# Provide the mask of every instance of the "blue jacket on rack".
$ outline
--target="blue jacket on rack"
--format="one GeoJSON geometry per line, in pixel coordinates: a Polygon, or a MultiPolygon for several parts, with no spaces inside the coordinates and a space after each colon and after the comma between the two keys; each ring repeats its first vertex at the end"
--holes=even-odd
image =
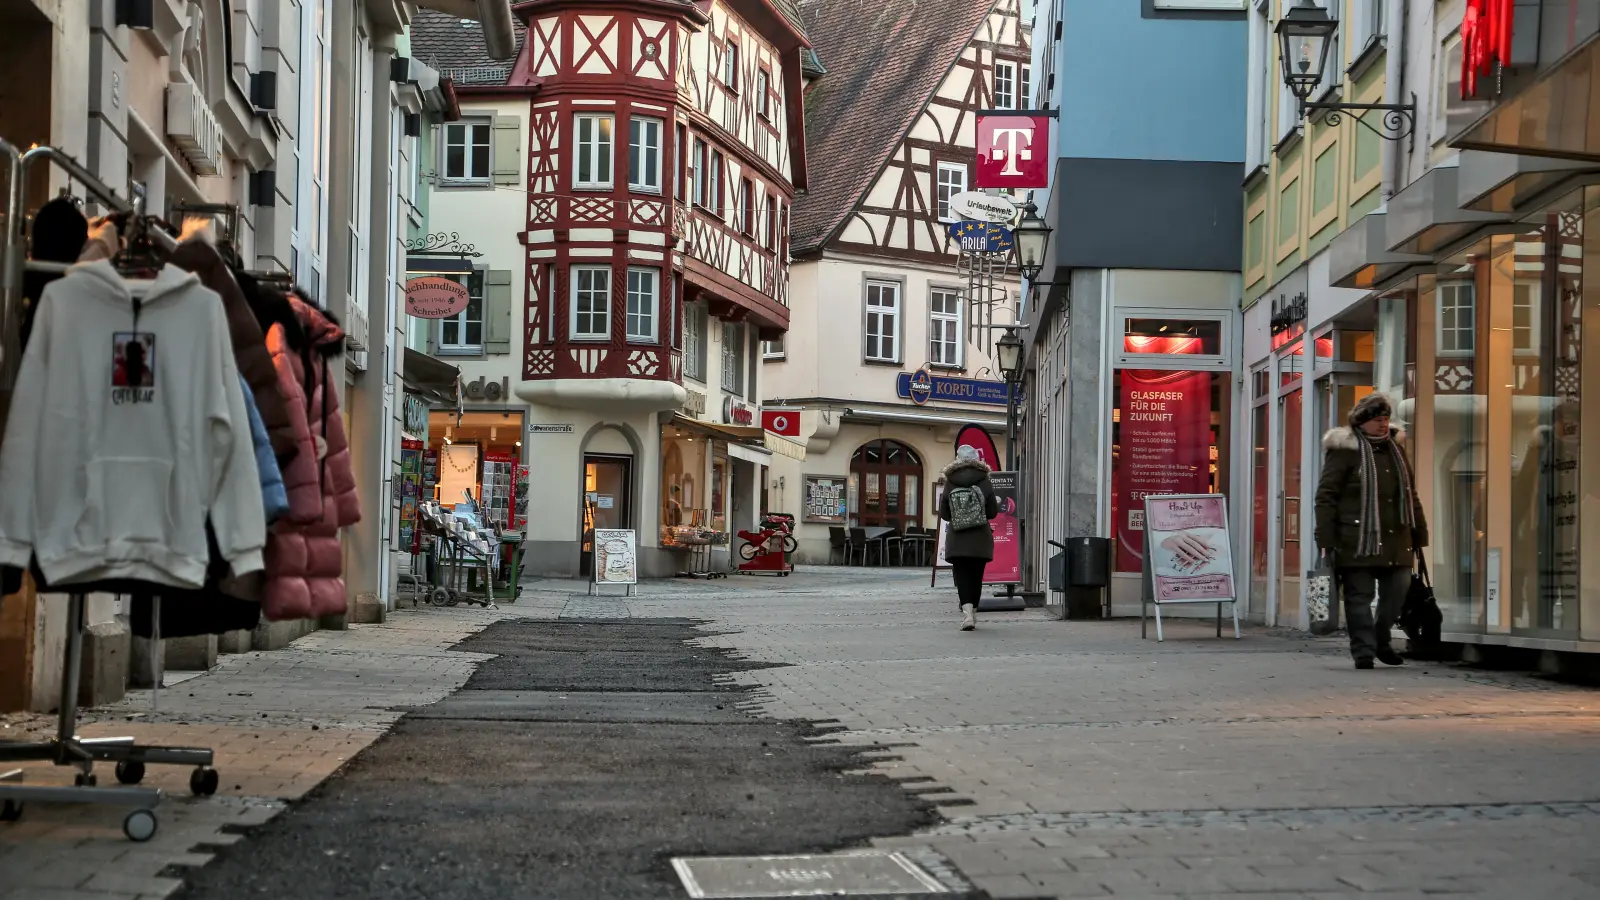
{"type": "Polygon", "coordinates": [[[267,429],[248,386],[240,375],[248,411],[254,453],[258,469],[266,522],[269,526],[288,512],[289,504],[286,489],[267,429]]]}

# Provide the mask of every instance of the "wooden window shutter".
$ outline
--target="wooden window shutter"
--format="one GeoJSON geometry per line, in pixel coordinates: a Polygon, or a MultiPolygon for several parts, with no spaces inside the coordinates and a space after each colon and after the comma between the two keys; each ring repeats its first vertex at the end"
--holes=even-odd
{"type": "Polygon", "coordinates": [[[493,182],[498,185],[519,185],[522,168],[522,161],[520,157],[521,120],[519,116],[499,115],[494,119],[493,138],[493,182]]]}
{"type": "Polygon", "coordinates": [[[513,328],[512,305],[512,270],[490,270],[486,273],[485,286],[485,353],[490,354],[509,354],[513,328]]]}

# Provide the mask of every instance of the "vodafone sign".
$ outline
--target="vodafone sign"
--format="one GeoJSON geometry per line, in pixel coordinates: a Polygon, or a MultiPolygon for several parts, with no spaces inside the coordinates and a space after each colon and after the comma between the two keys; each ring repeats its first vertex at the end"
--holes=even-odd
{"type": "Polygon", "coordinates": [[[800,433],[799,410],[762,410],[762,426],[767,431],[785,437],[798,438],[800,433]]]}
{"type": "Polygon", "coordinates": [[[409,316],[428,319],[441,319],[456,315],[470,303],[470,297],[467,287],[452,279],[435,276],[413,278],[406,282],[406,311],[409,316]]]}
{"type": "Polygon", "coordinates": [[[1047,187],[1049,183],[1050,161],[1050,117],[1046,115],[1016,114],[981,114],[976,118],[977,152],[975,183],[976,188],[1027,189],[1047,187]]]}

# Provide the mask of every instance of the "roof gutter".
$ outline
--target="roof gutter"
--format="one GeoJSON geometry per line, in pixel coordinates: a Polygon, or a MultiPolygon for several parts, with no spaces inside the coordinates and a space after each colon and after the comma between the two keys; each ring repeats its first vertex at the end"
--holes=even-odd
{"type": "Polygon", "coordinates": [[[487,55],[493,59],[502,60],[515,58],[517,51],[510,0],[419,0],[419,6],[461,18],[480,22],[484,37],[487,55]]]}

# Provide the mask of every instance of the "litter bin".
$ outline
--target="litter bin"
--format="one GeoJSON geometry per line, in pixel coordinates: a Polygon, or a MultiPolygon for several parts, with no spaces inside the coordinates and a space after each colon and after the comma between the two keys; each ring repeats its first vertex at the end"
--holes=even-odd
{"type": "Polygon", "coordinates": [[[1069,538],[1067,544],[1067,570],[1070,586],[1102,588],[1108,587],[1110,582],[1110,556],[1111,542],[1109,538],[1085,536],[1069,538]]]}

